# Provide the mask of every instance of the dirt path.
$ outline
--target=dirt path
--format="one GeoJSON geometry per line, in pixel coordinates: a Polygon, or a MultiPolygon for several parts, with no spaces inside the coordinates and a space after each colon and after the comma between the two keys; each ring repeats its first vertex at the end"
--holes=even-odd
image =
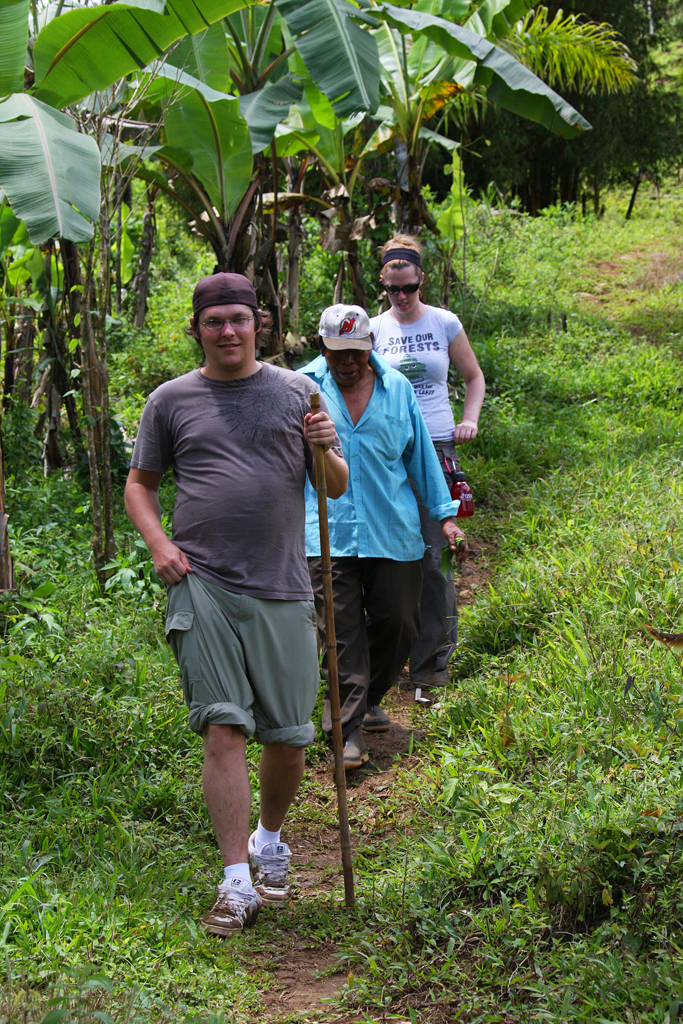
{"type": "MultiPolygon", "coordinates": [[[[370,759],[368,764],[346,776],[353,849],[370,847],[391,841],[401,823],[394,819],[392,799],[397,771],[420,765],[419,747],[426,735],[422,720],[426,705],[416,704],[414,691],[404,673],[397,687],[388,693],[383,704],[393,723],[386,734],[365,734],[370,759]],[[388,815],[384,813],[384,805],[392,809],[388,815]]],[[[336,946],[332,943],[318,944],[299,944],[282,932],[275,947],[257,957],[258,965],[272,974],[272,983],[262,997],[263,1007],[254,1018],[254,1024],[325,1022],[329,1024],[361,1024],[369,1019],[359,1012],[350,1014],[335,1007],[336,996],[347,980],[347,972],[339,969],[336,946]]],[[[331,828],[298,831],[290,841],[294,850],[292,872],[296,902],[319,899],[321,893],[339,892],[343,885],[339,854],[338,830],[331,828]]],[[[487,585],[491,574],[489,545],[470,536],[471,556],[461,571],[458,583],[458,607],[469,605],[487,585]]],[[[312,772],[317,791],[336,806],[332,772],[333,763],[332,755],[312,772]]],[[[392,1014],[392,1021],[401,1020],[392,1014]]]]}

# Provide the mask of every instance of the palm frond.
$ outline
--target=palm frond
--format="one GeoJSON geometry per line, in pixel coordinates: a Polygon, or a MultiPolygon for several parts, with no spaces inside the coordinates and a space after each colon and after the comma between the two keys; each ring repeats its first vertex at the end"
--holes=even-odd
{"type": "Polygon", "coordinates": [[[528,12],[517,24],[514,32],[498,43],[552,87],[574,90],[581,93],[592,93],[599,90],[609,93],[628,91],[634,86],[637,67],[626,46],[619,39],[614,29],[609,24],[586,21],[575,15],[564,17],[561,9],[549,22],[548,8],[541,6],[528,12]]]}
{"type": "Polygon", "coordinates": [[[451,123],[462,133],[467,131],[468,126],[472,123],[482,124],[490,104],[488,100],[485,88],[478,86],[474,87],[460,92],[448,103],[448,117],[451,123]]]}

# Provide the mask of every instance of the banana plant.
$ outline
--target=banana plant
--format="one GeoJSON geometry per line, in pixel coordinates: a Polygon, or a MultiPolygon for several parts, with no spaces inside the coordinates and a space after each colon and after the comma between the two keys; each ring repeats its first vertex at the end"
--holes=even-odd
{"type": "MultiPolygon", "coordinates": [[[[452,150],[453,146],[439,131],[455,104],[476,91],[485,93],[487,99],[568,138],[591,129],[586,119],[533,72],[540,70],[537,60],[533,70],[522,60],[523,44],[510,40],[527,39],[540,22],[529,18],[530,0],[486,0],[472,13],[468,0],[419,0],[408,9],[385,3],[372,4],[371,12],[380,23],[374,33],[379,47],[385,98],[377,113],[381,120],[364,153],[394,150],[397,158],[397,189],[399,224],[412,231],[429,215],[421,195],[422,172],[429,148],[435,141],[452,150]],[[426,126],[437,118],[436,132],[426,126]]],[[[612,37],[601,62],[595,61],[586,47],[575,46],[571,52],[573,65],[579,64],[597,85],[617,75],[632,74],[612,37]]],[[[576,44],[580,28],[568,19],[563,23],[565,43],[574,28],[573,39],[576,44]]],[[[555,59],[562,59],[556,48],[555,59]]]]}
{"type": "Polygon", "coordinates": [[[93,138],[76,130],[75,120],[60,109],[80,102],[96,90],[106,90],[119,80],[162,56],[173,44],[186,35],[201,30],[254,1],[250,0],[139,0],[71,10],[52,18],[37,34],[29,53],[30,74],[26,77],[29,13],[29,0],[0,0],[0,189],[16,214],[25,221],[31,240],[40,245],[56,234],[77,243],[91,239],[100,207],[100,152],[93,138]]]}
{"type": "MultiPolygon", "coordinates": [[[[162,170],[143,165],[137,175],[151,181],[181,204],[196,230],[213,246],[219,268],[249,272],[266,303],[278,314],[279,305],[277,273],[274,260],[280,210],[309,200],[300,193],[281,193],[279,183],[282,172],[279,162],[301,152],[317,161],[333,185],[345,174],[343,134],[367,113],[373,113],[379,100],[379,64],[375,39],[355,21],[360,9],[348,0],[269,0],[238,11],[200,34],[184,39],[168,56],[158,80],[175,81],[171,89],[157,84],[151,93],[163,102],[163,108],[141,110],[144,119],[161,118],[160,147],[152,154],[162,170]],[[254,166],[250,166],[242,140],[246,128],[254,166]],[[223,164],[223,174],[216,174],[216,168],[223,164]]],[[[300,189],[307,160],[297,178],[300,189]]]]}
{"type": "MultiPolygon", "coordinates": [[[[30,240],[59,254],[65,272],[69,264],[76,278],[64,292],[68,300],[58,314],[49,288],[45,291],[42,315],[54,341],[49,357],[47,392],[57,396],[49,416],[46,449],[57,439],[60,398],[70,395],[57,384],[66,341],[80,348],[83,406],[93,514],[93,551],[100,587],[104,586],[114,549],[108,389],[106,363],[106,319],[110,297],[110,179],[100,196],[101,163],[98,142],[119,97],[129,92],[125,78],[161,58],[178,40],[211,26],[255,0],[135,0],[63,11],[63,0],[40,11],[47,23],[40,27],[37,0],[30,0],[35,39],[28,39],[29,0],[0,0],[0,204],[6,203],[25,224],[30,240]],[[93,274],[94,223],[99,222],[99,274],[93,274]],[[88,242],[85,275],[81,278],[76,242],[88,242]],[[80,122],[78,132],[73,118],[61,110],[65,106],[80,122]],[[96,305],[99,313],[94,329],[91,312],[96,305]],[[94,438],[99,430],[101,459],[94,438]],[[73,336],[80,321],[80,339],[73,336]]],[[[194,102],[183,95],[184,104],[174,111],[176,136],[193,136],[193,123],[182,123],[194,102]]],[[[233,145],[234,124],[220,113],[219,137],[233,145]]],[[[246,158],[252,160],[247,128],[242,133],[246,158]]],[[[37,269],[31,269],[32,287],[37,286],[37,269]]],[[[74,414],[75,436],[80,436],[78,420],[74,414]]],[[[230,99],[221,93],[221,103],[230,105],[230,99]]],[[[202,173],[210,175],[210,157],[202,173]]],[[[194,113],[206,112],[197,101],[194,113]]],[[[0,548],[4,536],[0,527],[0,548]]]]}
{"type": "Polygon", "coordinates": [[[92,222],[99,210],[99,159],[94,141],[77,133],[73,119],[32,95],[23,92],[28,36],[29,0],[1,1],[0,11],[0,187],[16,215],[25,220],[32,242],[42,243],[56,233],[81,242],[92,235],[92,222]]]}

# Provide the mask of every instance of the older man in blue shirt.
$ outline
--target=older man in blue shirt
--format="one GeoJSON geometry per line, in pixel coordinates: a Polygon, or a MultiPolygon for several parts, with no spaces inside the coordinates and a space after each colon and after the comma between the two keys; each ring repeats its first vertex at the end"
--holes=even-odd
{"type": "MultiPolygon", "coordinates": [[[[387,731],[391,722],[380,706],[383,696],[395,682],[419,633],[422,568],[424,550],[417,503],[408,479],[412,479],[433,520],[441,521],[445,540],[461,561],[467,556],[467,540],[454,521],[459,502],[451,500],[437,456],[408,379],[373,352],[368,315],[360,307],[338,304],[323,311],[318,331],[322,354],[300,371],[318,383],[336,427],[349,468],[348,491],[328,507],[345,767],[354,769],[369,759],[362,731],[387,731]]],[[[306,546],[320,634],[325,634],[317,498],[309,482],[306,486],[306,546]]],[[[326,697],[322,729],[331,733],[330,706],[326,697]]],[[[323,647],[323,670],[326,676],[326,653],[323,647]]]]}

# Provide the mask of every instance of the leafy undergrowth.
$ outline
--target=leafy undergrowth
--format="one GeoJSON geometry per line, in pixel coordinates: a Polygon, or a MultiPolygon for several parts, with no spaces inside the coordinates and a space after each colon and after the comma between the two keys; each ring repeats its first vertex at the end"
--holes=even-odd
{"type": "MultiPolygon", "coordinates": [[[[196,923],[212,897],[219,861],[200,791],[201,743],[187,731],[176,671],[161,630],[163,595],[143,548],[120,519],[118,570],[105,600],[95,594],[90,563],[87,498],[73,480],[42,479],[30,419],[16,409],[5,423],[13,549],[21,592],[1,607],[5,642],[0,662],[0,942],[6,970],[0,1021],[259,1022],[266,1019],[260,996],[272,981],[263,952],[335,942],[346,981],[338,1001],[293,1019],[506,1022],[577,1020],[672,1024],[683,1005],[682,681],[680,664],[643,631],[643,623],[680,631],[683,580],[681,450],[683,395],[679,309],[683,286],[669,275],[661,287],[646,274],[648,253],[678,259],[677,198],[656,206],[641,202],[631,223],[575,219],[562,211],[535,221],[473,209],[469,316],[485,293],[472,332],[490,386],[479,436],[464,456],[479,508],[475,532],[497,546],[494,585],[463,613],[453,690],[421,717],[429,735],[419,752],[421,770],[398,768],[379,812],[354,803],[356,825],[376,824],[356,853],[358,913],[345,912],[339,887],[308,896],[283,915],[267,910],[250,933],[225,944],[204,938],[196,923]]],[[[291,817],[291,835],[332,829],[336,818],[328,787],[310,773],[291,817]]],[[[126,356],[125,339],[113,365],[123,373],[129,355],[151,376],[167,373],[165,355],[136,341],[126,356]]],[[[132,424],[141,396],[122,386],[125,420],[132,424]]],[[[256,810],[256,747],[249,747],[256,810]]],[[[325,756],[318,744],[308,752],[312,766],[325,756]]]]}
{"type": "Polygon", "coordinates": [[[485,343],[484,361],[490,388],[480,436],[465,457],[475,493],[486,508],[482,529],[497,540],[496,584],[462,615],[453,692],[429,712],[431,742],[415,792],[420,795],[421,844],[374,851],[371,870],[383,887],[360,954],[348,943],[347,962],[363,965],[344,997],[350,1005],[392,1008],[413,1020],[504,1021],[550,1020],[663,1022],[676,1020],[683,1007],[683,789],[683,668],[672,653],[652,643],[642,624],[680,632],[683,606],[683,529],[681,337],[671,313],[683,299],[683,282],[654,287],[650,278],[631,297],[627,318],[620,297],[599,312],[580,305],[589,283],[602,295],[597,267],[609,255],[656,248],[681,262],[677,238],[668,234],[672,209],[635,224],[597,227],[558,216],[541,223],[524,222],[508,245],[506,263],[524,255],[519,272],[491,293],[486,316],[505,310],[508,327],[485,343]],[[654,346],[632,331],[638,297],[666,328],[654,346]],[[532,280],[536,301],[507,316],[532,280]],[[548,307],[566,313],[566,324],[546,322],[548,307]]]}

